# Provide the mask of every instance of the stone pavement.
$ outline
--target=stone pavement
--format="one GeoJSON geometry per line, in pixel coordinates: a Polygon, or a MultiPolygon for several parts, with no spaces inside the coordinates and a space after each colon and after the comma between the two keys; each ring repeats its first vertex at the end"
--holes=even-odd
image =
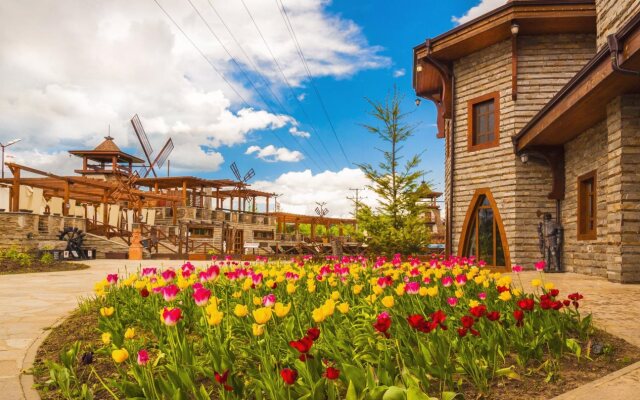
{"type": "MultiPolygon", "coordinates": [[[[86,270],[74,271],[0,276],[0,398],[4,400],[39,399],[37,392],[32,388],[33,380],[30,375],[21,375],[22,371],[30,368],[39,345],[46,336],[47,331],[77,306],[79,297],[91,295],[93,284],[119,268],[122,273],[127,266],[134,270],[141,266],[178,266],[181,262],[175,261],[147,260],[140,262],[113,260],[95,260],[87,262],[92,268],[86,270]]],[[[640,285],[623,285],[608,282],[604,279],[569,273],[545,276],[545,280],[553,282],[565,294],[578,291],[586,297],[581,303],[581,309],[593,312],[595,321],[598,326],[640,347],[640,337],[637,333],[640,327],[640,285]]],[[[595,399],[640,399],[640,362],[600,379],[556,398],[560,400],[595,399]]],[[[526,289],[531,290],[529,282],[540,275],[533,272],[523,272],[520,277],[526,289]]],[[[514,284],[518,285],[518,277],[514,277],[514,284]]]]}

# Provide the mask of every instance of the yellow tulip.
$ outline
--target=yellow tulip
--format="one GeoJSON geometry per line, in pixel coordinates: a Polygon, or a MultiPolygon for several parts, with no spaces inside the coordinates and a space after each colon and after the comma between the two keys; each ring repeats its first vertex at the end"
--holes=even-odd
{"type": "Polygon", "coordinates": [[[101,338],[102,342],[106,345],[110,344],[111,342],[112,337],[111,333],[107,332],[103,332],[105,333],[102,333],[101,338]]]}
{"type": "Polygon", "coordinates": [[[133,274],[134,275],[130,275],[128,278],[123,281],[123,285],[126,286],[131,286],[135,283],[137,279],[137,275],[133,274]]]}
{"type": "Polygon", "coordinates": [[[322,307],[322,310],[325,315],[326,316],[330,316],[334,314],[336,304],[332,299],[328,299],[322,307]]]}
{"type": "Polygon", "coordinates": [[[522,294],[522,291],[521,290],[516,288],[517,289],[512,289],[512,292],[513,296],[518,297],[522,294]]]}
{"type": "Polygon", "coordinates": [[[100,314],[104,317],[109,317],[113,314],[115,310],[114,307],[102,307],[100,310],[100,314]]]}
{"type": "Polygon", "coordinates": [[[318,308],[317,308],[312,311],[312,316],[313,320],[317,323],[323,322],[325,320],[326,316],[323,311],[322,307],[318,308]]]}
{"type": "Polygon", "coordinates": [[[275,283],[275,281],[271,279],[270,279],[265,282],[265,285],[270,288],[274,288],[273,287],[275,283]]]}
{"type": "Polygon", "coordinates": [[[211,312],[207,320],[208,320],[208,324],[214,326],[219,325],[222,321],[224,314],[223,312],[216,310],[212,312],[211,312]]]}
{"type": "Polygon", "coordinates": [[[457,289],[455,292],[455,296],[458,298],[462,298],[464,296],[464,292],[460,289],[457,289]]]}
{"type": "Polygon", "coordinates": [[[141,290],[147,286],[147,282],[143,280],[139,280],[135,282],[134,286],[137,290],[141,290]]]}
{"type": "Polygon", "coordinates": [[[210,300],[209,301],[210,305],[211,305],[217,308],[221,305],[221,299],[220,299],[215,296],[211,296],[210,300]]]}
{"type": "Polygon", "coordinates": [[[296,289],[297,289],[295,284],[293,283],[288,283],[286,287],[286,290],[288,294],[291,294],[295,293],[296,289]]]}
{"type": "Polygon", "coordinates": [[[349,309],[349,304],[343,302],[338,305],[337,308],[342,314],[344,314],[348,313],[349,309]]]}
{"type": "Polygon", "coordinates": [[[237,304],[234,309],[234,314],[238,317],[245,317],[247,314],[248,316],[248,307],[245,305],[243,305],[237,304]]]}
{"type": "Polygon", "coordinates": [[[404,295],[405,291],[405,285],[402,283],[395,288],[395,293],[399,296],[400,296],[404,295]]]}
{"type": "Polygon", "coordinates": [[[480,284],[481,284],[486,280],[486,276],[482,275],[481,275],[474,278],[475,283],[479,285],[480,284]]]}
{"type": "Polygon", "coordinates": [[[531,281],[531,285],[534,287],[538,287],[542,285],[542,281],[539,279],[534,279],[531,281]]]}
{"type": "Polygon", "coordinates": [[[546,290],[551,290],[555,288],[555,285],[551,282],[547,282],[544,286],[546,290]]]}
{"type": "Polygon", "coordinates": [[[332,300],[336,301],[340,299],[340,293],[337,291],[333,291],[330,296],[332,300]]]}
{"type": "Polygon", "coordinates": [[[428,295],[429,291],[429,289],[425,287],[420,287],[419,291],[418,292],[419,295],[424,297],[424,296],[428,295]]]}
{"type": "Polygon", "coordinates": [[[428,290],[428,293],[427,293],[430,297],[434,297],[437,296],[438,292],[438,287],[436,286],[432,286],[434,287],[430,287],[426,290],[428,290]]]}
{"type": "Polygon", "coordinates": [[[353,293],[357,295],[362,291],[363,287],[363,286],[358,284],[353,286],[353,293]]]}
{"type": "Polygon", "coordinates": [[[469,307],[473,308],[474,307],[478,306],[479,304],[480,303],[476,300],[470,300],[469,303],[469,307]]]}
{"type": "Polygon", "coordinates": [[[381,299],[382,304],[387,308],[389,308],[393,307],[394,303],[394,299],[393,296],[386,296],[381,299]]]}
{"type": "Polygon", "coordinates": [[[374,303],[377,298],[378,297],[374,294],[372,294],[370,295],[365,297],[365,301],[366,301],[370,304],[374,303]]]}
{"type": "Polygon", "coordinates": [[[234,298],[240,298],[242,296],[242,292],[241,291],[237,291],[232,294],[233,299],[234,298]]]}
{"type": "Polygon", "coordinates": [[[291,308],[291,304],[287,304],[286,306],[282,303],[281,302],[277,302],[274,307],[274,311],[277,317],[282,318],[286,316],[289,312],[291,308]]]}
{"type": "Polygon", "coordinates": [[[312,293],[316,291],[316,287],[315,283],[311,284],[308,284],[308,285],[307,289],[309,293],[312,293]]]}
{"type": "Polygon", "coordinates": [[[499,298],[504,301],[508,301],[512,299],[512,296],[510,291],[505,291],[501,293],[500,292],[499,298]]]}
{"type": "Polygon", "coordinates": [[[373,291],[376,295],[380,295],[384,292],[383,288],[382,288],[376,284],[372,289],[373,291]]]}
{"type": "Polygon", "coordinates": [[[190,282],[182,278],[179,278],[177,284],[178,287],[182,290],[184,290],[190,286],[190,282]]]}
{"type": "Polygon", "coordinates": [[[243,283],[242,288],[243,291],[247,291],[251,289],[253,285],[253,281],[251,278],[247,278],[243,283]]]}
{"type": "Polygon", "coordinates": [[[261,305],[262,303],[262,298],[257,296],[254,296],[253,299],[253,304],[257,306],[261,305]]]}
{"type": "Polygon", "coordinates": [[[276,282],[278,283],[282,283],[285,279],[286,278],[282,275],[278,275],[276,278],[276,282]]]}
{"type": "Polygon", "coordinates": [[[133,339],[135,335],[135,329],[133,328],[129,328],[125,331],[124,338],[127,339],[133,339]]]}
{"type": "Polygon", "coordinates": [[[253,311],[253,316],[256,322],[257,323],[262,325],[265,324],[271,319],[272,315],[272,309],[267,307],[262,307],[253,311]]]}
{"type": "Polygon", "coordinates": [[[129,355],[128,351],[124,348],[120,348],[122,349],[117,349],[112,351],[112,356],[113,360],[117,363],[121,363],[127,360],[129,356],[129,355]]]}
{"type": "Polygon", "coordinates": [[[253,325],[252,323],[252,332],[254,336],[260,336],[264,334],[264,325],[262,325],[254,323],[253,325]]]}

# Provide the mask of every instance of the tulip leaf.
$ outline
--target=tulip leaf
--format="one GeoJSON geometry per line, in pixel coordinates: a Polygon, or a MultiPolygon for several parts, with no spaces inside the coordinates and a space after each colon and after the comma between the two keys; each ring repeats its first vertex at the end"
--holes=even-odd
{"type": "Polygon", "coordinates": [[[407,400],[431,400],[432,398],[430,397],[422,391],[419,387],[415,386],[411,386],[407,391],[407,400]]]}
{"type": "Polygon", "coordinates": [[[461,398],[461,395],[457,393],[453,392],[443,392],[442,395],[442,400],[456,400],[457,398],[461,398]]]}
{"type": "Polygon", "coordinates": [[[362,393],[366,380],[365,374],[362,369],[352,365],[343,363],[342,368],[344,372],[345,377],[352,382],[354,386],[357,394],[362,393]]]}
{"type": "Polygon", "coordinates": [[[406,394],[406,390],[397,386],[392,386],[388,388],[383,397],[382,400],[403,400],[407,399],[406,394]]]}
{"type": "Polygon", "coordinates": [[[358,399],[355,387],[353,381],[350,380],[346,395],[345,400],[358,400],[358,399]]]}

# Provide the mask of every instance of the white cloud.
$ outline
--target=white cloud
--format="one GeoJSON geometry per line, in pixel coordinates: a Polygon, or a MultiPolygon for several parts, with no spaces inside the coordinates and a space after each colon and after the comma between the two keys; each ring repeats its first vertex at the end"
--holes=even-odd
{"type": "MultiPolygon", "coordinates": [[[[290,172],[283,174],[273,181],[258,181],[252,184],[252,188],[282,194],[278,199],[281,211],[311,215],[315,215],[316,202],[327,202],[326,206],[330,212],[327,216],[352,218],[353,208],[353,202],[346,198],[354,196],[354,192],[348,189],[353,188],[363,188],[370,183],[360,169],[345,168],[337,172],[327,171],[313,175],[310,170],[298,172],[290,172]]],[[[371,205],[376,205],[376,195],[368,190],[360,191],[360,196],[366,197],[362,202],[371,205]]]]}
{"type": "Polygon", "coordinates": [[[479,4],[469,9],[463,16],[459,17],[452,16],[452,21],[459,25],[465,23],[474,19],[494,9],[507,3],[507,0],[481,0],[479,4]]]}
{"type": "Polygon", "coordinates": [[[304,101],[306,97],[306,93],[302,93],[296,97],[300,101],[304,101]]]}
{"type": "MultiPolygon", "coordinates": [[[[171,136],[176,146],[171,159],[172,167],[185,171],[215,171],[224,160],[220,148],[245,143],[250,135],[298,124],[292,117],[247,107],[202,58],[152,1],[136,2],[117,0],[106,2],[77,2],[69,0],[26,0],[18,2],[0,2],[0,25],[2,29],[0,49],[0,141],[16,137],[24,139],[14,150],[17,155],[24,154],[29,164],[37,163],[29,154],[48,160],[47,168],[58,173],[66,163],[67,149],[92,147],[101,142],[110,125],[117,144],[126,151],[141,154],[128,119],[138,112],[156,150],[171,136]]],[[[287,9],[314,76],[349,77],[362,69],[385,67],[390,60],[379,55],[380,48],[369,45],[357,24],[327,11],[328,2],[323,0],[287,0],[287,9]],[[318,34],[326,40],[317,40],[318,34]]],[[[296,51],[274,2],[245,0],[292,85],[302,86],[307,78],[296,51]]],[[[161,3],[205,53],[210,61],[225,74],[242,97],[255,104],[255,96],[238,77],[228,57],[187,3],[177,0],[161,0],[161,3]]],[[[216,7],[261,72],[273,82],[275,91],[282,90],[282,80],[250,20],[240,3],[215,1],[216,7]]],[[[205,0],[193,0],[216,32],[242,63],[247,64],[205,0]]]]}
{"type": "Polygon", "coordinates": [[[295,151],[290,150],[285,147],[278,148],[272,145],[269,145],[263,148],[254,145],[249,147],[244,154],[251,154],[256,153],[256,157],[269,162],[296,162],[300,161],[305,158],[302,153],[298,151],[294,150],[295,151]]]}
{"type": "Polygon", "coordinates": [[[394,70],[393,73],[393,77],[396,78],[404,76],[406,73],[405,69],[403,68],[399,68],[401,69],[394,70]]]}
{"type": "Polygon", "coordinates": [[[297,126],[294,126],[289,129],[289,133],[294,136],[306,138],[308,138],[311,136],[309,132],[305,131],[298,130],[297,126]]]}

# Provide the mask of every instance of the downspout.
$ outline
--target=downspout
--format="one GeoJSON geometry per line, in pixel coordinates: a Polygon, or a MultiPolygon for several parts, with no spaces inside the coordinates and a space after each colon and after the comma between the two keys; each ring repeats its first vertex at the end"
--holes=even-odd
{"type": "Polygon", "coordinates": [[[610,54],[612,67],[614,71],[624,74],[629,75],[636,76],[640,76],[640,71],[631,70],[620,67],[620,54],[623,52],[620,48],[619,41],[618,37],[614,34],[610,34],[612,35],[607,36],[607,42],[610,54]]]}

